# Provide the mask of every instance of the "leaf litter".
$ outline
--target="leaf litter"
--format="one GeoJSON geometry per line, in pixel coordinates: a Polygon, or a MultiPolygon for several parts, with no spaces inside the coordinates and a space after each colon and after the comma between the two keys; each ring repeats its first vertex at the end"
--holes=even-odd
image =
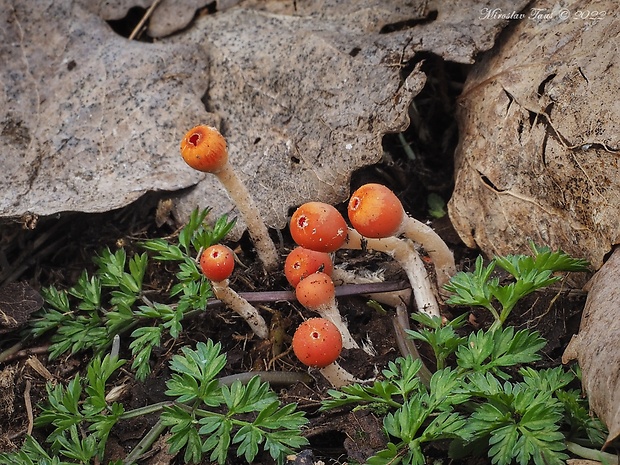
{"type": "MultiPolygon", "coordinates": [[[[7,193],[0,201],[0,217],[20,217],[27,212],[43,216],[65,211],[101,212],[121,207],[149,191],[176,191],[197,184],[197,188],[177,200],[175,210],[181,222],[198,205],[213,205],[215,214],[232,210],[232,205],[216,181],[185,168],[178,154],[178,142],[186,130],[199,122],[220,126],[228,140],[232,159],[262,205],[261,212],[271,226],[283,227],[288,209],[310,198],[335,203],[345,199],[352,171],[382,159],[381,139],[386,133],[402,131],[408,124],[407,108],[426,80],[419,67],[406,68],[418,52],[433,52],[448,60],[471,64],[476,54],[491,47],[503,24],[499,20],[477,21],[483,2],[439,3],[431,9],[425,2],[412,2],[404,9],[399,2],[370,2],[346,8],[338,2],[299,2],[300,11],[269,12],[280,7],[280,2],[259,3],[264,11],[241,5],[213,14],[200,14],[185,31],[153,43],[131,42],[114,34],[97,14],[101,7],[90,2],[32,0],[27,3],[1,0],[2,32],[1,51],[8,65],[0,70],[4,91],[0,96],[0,147],[5,175],[0,181],[0,188],[7,193]]],[[[126,2],[121,10],[138,3],[126,2]]]]}

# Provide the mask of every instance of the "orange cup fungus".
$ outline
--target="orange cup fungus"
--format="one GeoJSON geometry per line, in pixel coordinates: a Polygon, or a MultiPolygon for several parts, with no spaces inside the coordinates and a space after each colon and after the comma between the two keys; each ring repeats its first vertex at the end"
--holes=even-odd
{"type": "Polygon", "coordinates": [[[234,269],[234,254],[230,248],[220,244],[216,244],[209,247],[201,253],[200,262],[201,268],[204,274],[209,280],[219,282],[229,278],[234,269]]]}
{"type": "Polygon", "coordinates": [[[292,287],[296,287],[301,280],[318,271],[331,275],[333,271],[333,264],[330,255],[327,253],[315,251],[299,246],[290,252],[285,261],[284,268],[284,273],[287,280],[292,287]]]}

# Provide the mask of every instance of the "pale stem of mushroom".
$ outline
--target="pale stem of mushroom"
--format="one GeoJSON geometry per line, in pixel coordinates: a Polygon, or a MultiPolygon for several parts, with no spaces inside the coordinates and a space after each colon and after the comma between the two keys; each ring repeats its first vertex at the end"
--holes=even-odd
{"type": "Polygon", "coordinates": [[[254,307],[246,300],[229,287],[229,281],[226,280],[218,282],[212,282],[212,288],[215,296],[229,308],[237,313],[246,320],[253,332],[261,339],[267,339],[269,335],[269,330],[265,321],[256,308],[254,307]]]}
{"type": "Polygon", "coordinates": [[[342,246],[345,248],[361,250],[363,243],[366,248],[380,252],[386,253],[396,260],[403,269],[407,275],[411,285],[418,310],[432,316],[440,316],[439,305],[431,282],[427,271],[418,253],[411,242],[394,237],[378,239],[365,238],[358,233],[355,229],[349,228],[347,242],[342,246]]]}
{"type": "Polygon", "coordinates": [[[332,322],[337,327],[341,334],[342,338],[342,347],[348,349],[359,348],[358,344],[351,335],[347,325],[337,307],[335,297],[333,297],[330,302],[324,305],[321,305],[314,309],[322,317],[332,322]]]}
{"type": "Polygon", "coordinates": [[[453,254],[447,245],[439,235],[429,226],[403,213],[403,220],[400,226],[399,231],[396,235],[402,234],[409,239],[423,246],[424,250],[428,253],[434,264],[437,277],[438,286],[440,290],[450,279],[456,272],[456,268],[453,254]]]}
{"type": "Polygon", "coordinates": [[[340,366],[337,362],[333,362],[333,363],[323,368],[319,369],[320,373],[336,388],[355,383],[360,383],[365,382],[357,378],[340,366]]]}
{"type": "Polygon", "coordinates": [[[238,209],[242,218],[246,224],[248,232],[253,242],[260,260],[267,271],[273,271],[277,269],[279,265],[279,258],[277,250],[273,241],[254,201],[247,188],[229,163],[227,163],[219,172],[214,173],[225,188],[238,209]]]}
{"type": "MultiPolygon", "coordinates": [[[[363,284],[384,282],[383,276],[364,276],[346,269],[335,267],[332,273],[332,280],[339,285],[344,284],[363,284]]],[[[396,307],[404,302],[410,302],[412,293],[411,288],[388,292],[364,294],[369,298],[378,302],[392,307],[396,307]]]]}

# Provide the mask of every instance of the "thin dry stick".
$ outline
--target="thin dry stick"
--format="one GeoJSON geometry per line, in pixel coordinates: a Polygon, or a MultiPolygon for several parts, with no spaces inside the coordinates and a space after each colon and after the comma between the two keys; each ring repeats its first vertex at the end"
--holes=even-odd
{"type": "Polygon", "coordinates": [[[134,40],[137,35],[138,35],[140,31],[155,9],[162,0],[154,0],[153,4],[150,6],[138,24],[133,30],[129,37],[129,40],[134,40]]]}
{"type": "Polygon", "coordinates": [[[31,384],[30,380],[27,380],[24,392],[24,401],[27,414],[28,422],[27,435],[31,435],[33,430],[34,421],[32,405],[30,395],[31,384]]]}
{"type": "Polygon", "coordinates": [[[49,344],[45,344],[41,346],[27,349],[21,350],[23,346],[23,340],[13,346],[1,352],[0,353],[0,363],[6,363],[20,358],[24,358],[30,355],[42,354],[46,354],[49,348],[49,344]]]}
{"type": "Polygon", "coordinates": [[[392,320],[396,338],[397,345],[403,357],[410,355],[421,362],[421,367],[418,373],[419,378],[427,387],[430,386],[430,380],[432,376],[432,373],[424,363],[413,340],[407,336],[406,330],[410,330],[409,319],[405,305],[396,307],[396,315],[392,320]]]}
{"type": "MultiPolygon", "coordinates": [[[[355,284],[344,284],[336,287],[336,297],[341,297],[355,295],[359,295],[379,293],[386,293],[408,289],[411,285],[405,281],[386,281],[386,282],[355,284]]],[[[239,292],[239,295],[251,303],[265,302],[292,301],[297,300],[293,291],[250,291],[248,292],[239,292]]],[[[207,307],[217,306],[222,304],[218,299],[210,298],[207,303],[207,307]]]]}
{"type": "Polygon", "coordinates": [[[35,371],[43,378],[47,381],[53,381],[55,378],[51,373],[41,362],[36,356],[31,355],[29,359],[26,362],[27,365],[35,371]]]}

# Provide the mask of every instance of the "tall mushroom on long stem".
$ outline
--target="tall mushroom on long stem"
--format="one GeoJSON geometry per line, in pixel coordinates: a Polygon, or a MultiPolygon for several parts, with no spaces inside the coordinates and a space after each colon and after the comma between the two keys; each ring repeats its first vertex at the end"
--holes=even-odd
{"type": "Polygon", "coordinates": [[[407,215],[398,197],[388,187],[374,183],[370,183],[362,186],[351,195],[348,206],[348,216],[353,227],[363,236],[369,238],[384,238],[401,235],[421,245],[429,255],[434,264],[439,289],[456,273],[455,261],[452,252],[440,236],[429,226],[407,215]]]}
{"type": "Polygon", "coordinates": [[[228,161],[228,153],[226,141],[217,129],[206,125],[199,125],[187,132],[181,142],[181,154],[186,163],[193,168],[199,171],[211,173],[217,177],[234,202],[247,226],[248,232],[253,242],[260,260],[267,271],[273,271],[278,267],[279,261],[278,254],[274,242],[270,237],[266,226],[247,188],[228,161]]]}
{"type": "Polygon", "coordinates": [[[233,271],[234,267],[234,252],[224,245],[216,244],[204,250],[200,257],[200,266],[203,273],[211,282],[212,288],[215,296],[229,308],[241,316],[248,324],[254,333],[261,339],[267,339],[269,336],[269,329],[265,321],[256,308],[245,299],[229,287],[229,278],[233,271]]]}

